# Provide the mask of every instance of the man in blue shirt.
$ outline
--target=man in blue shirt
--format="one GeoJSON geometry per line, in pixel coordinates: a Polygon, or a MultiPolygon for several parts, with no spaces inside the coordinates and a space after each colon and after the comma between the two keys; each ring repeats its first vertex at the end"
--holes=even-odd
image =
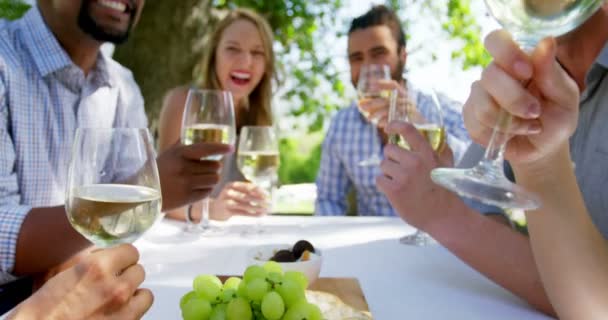
{"type": "MultiPolygon", "coordinates": [[[[4,25],[0,30],[0,283],[10,280],[13,276],[29,275],[45,272],[91,244],[73,229],[68,221],[63,205],[71,147],[76,127],[121,127],[146,128],[147,124],[142,97],[130,71],[99,51],[103,42],[121,43],[126,40],[144,5],[144,0],[80,0],[39,0],[37,6],[32,8],[22,19],[4,25]]],[[[224,145],[198,144],[184,147],[177,142],[173,148],[158,156],[157,160],[161,181],[163,211],[173,209],[201,199],[208,194],[218,180],[219,163],[212,161],[198,161],[204,156],[229,152],[231,147],[224,145]]]]}
{"type": "MultiPolygon", "coordinates": [[[[396,213],[384,195],[376,188],[375,179],[380,173],[379,166],[359,166],[361,161],[375,155],[381,158],[383,148],[387,140],[383,127],[386,123],[388,111],[386,106],[375,110],[374,118],[381,118],[377,127],[365,118],[354,103],[350,107],[340,110],[333,119],[323,144],[321,164],[317,179],[317,190],[316,213],[320,215],[344,215],[347,210],[347,195],[352,188],[356,192],[357,200],[356,207],[359,215],[395,216],[396,213]]],[[[361,67],[368,64],[380,64],[389,66],[393,82],[382,85],[395,86],[387,89],[394,89],[403,82],[402,74],[407,58],[405,35],[396,14],[384,6],[375,6],[365,14],[353,20],[348,34],[348,56],[353,86],[357,84],[361,67]]],[[[468,144],[469,139],[463,124],[459,105],[440,95],[439,100],[443,110],[444,123],[448,136],[448,144],[458,159],[468,144]]],[[[428,95],[417,94],[416,102],[423,113],[432,101],[428,95]]],[[[366,108],[372,106],[360,106],[366,108]]]]}

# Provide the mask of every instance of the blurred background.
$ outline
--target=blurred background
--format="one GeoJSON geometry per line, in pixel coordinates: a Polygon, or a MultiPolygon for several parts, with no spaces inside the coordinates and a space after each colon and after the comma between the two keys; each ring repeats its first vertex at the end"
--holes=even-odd
{"type": "MultiPolygon", "coordinates": [[[[132,71],[145,99],[151,131],[154,135],[164,92],[173,87],[190,83],[197,77],[195,66],[205,48],[211,31],[228,9],[236,7],[252,8],[265,16],[273,28],[280,78],[276,86],[273,106],[280,137],[281,166],[279,172],[281,188],[278,193],[278,211],[304,214],[313,212],[314,182],[319,164],[323,137],[332,115],[340,108],[347,107],[356,95],[351,83],[346,52],[346,33],[352,19],[362,14],[375,4],[384,4],[394,9],[402,19],[408,38],[408,58],[406,67],[411,79],[434,87],[438,91],[462,103],[468,95],[470,84],[478,78],[482,66],[488,63],[489,57],[483,47],[483,36],[498,27],[488,15],[481,0],[395,0],[383,1],[361,0],[195,0],[165,1],[151,0],[146,2],[141,20],[127,43],[118,47],[107,46],[103,49],[113,53],[114,58],[132,71]]],[[[35,0],[0,0],[0,29],[5,21],[18,18],[34,4],[35,0]]]]}

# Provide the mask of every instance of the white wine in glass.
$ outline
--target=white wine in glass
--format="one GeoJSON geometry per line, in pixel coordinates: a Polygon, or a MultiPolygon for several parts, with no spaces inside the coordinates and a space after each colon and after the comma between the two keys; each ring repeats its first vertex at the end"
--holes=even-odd
{"type": "MultiPolygon", "coordinates": [[[[541,204],[537,196],[512,183],[505,177],[503,169],[503,158],[506,144],[510,136],[501,132],[508,132],[512,117],[502,109],[483,159],[473,168],[468,169],[439,168],[432,171],[431,177],[437,183],[463,196],[505,209],[509,208],[527,210],[538,208],[541,204]]],[[[549,36],[560,36],[576,28],[594,14],[604,1],[600,0],[485,0],[486,5],[492,14],[501,25],[512,34],[514,39],[524,51],[531,52],[542,39],[549,36]]]]}
{"type": "Polygon", "coordinates": [[[256,184],[262,184],[266,181],[270,182],[275,178],[278,171],[279,163],[279,155],[278,151],[243,151],[238,153],[237,160],[237,164],[240,170],[246,179],[256,184]]]}
{"type": "Polygon", "coordinates": [[[157,221],[161,218],[161,198],[159,178],[156,166],[156,158],[147,129],[78,129],[74,143],[72,158],[70,165],[66,198],[66,209],[69,221],[76,230],[99,247],[108,247],[122,243],[131,243],[140,237],[157,221]]]}
{"type": "Polygon", "coordinates": [[[378,150],[379,140],[376,127],[378,119],[372,118],[370,114],[361,108],[361,105],[370,101],[377,100],[385,100],[388,106],[391,95],[391,91],[378,89],[375,84],[378,80],[391,80],[390,68],[388,65],[373,64],[363,65],[360,71],[357,85],[358,103],[359,112],[371,123],[370,129],[371,136],[373,137],[371,149],[373,153],[370,157],[359,162],[359,166],[375,166],[379,165],[381,161],[381,157],[377,154],[378,150]]]}
{"type": "MultiPolygon", "coordinates": [[[[182,121],[181,143],[185,145],[189,145],[199,143],[218,143],[234,145],[235,137],[235,119],[233,101],[231,93],[226,91],[190,89],[187,98],[182,121]]],[[[186,230],[191,233],[214,234],[221,234],[221,229],[211,226],[209,216],[209,197],[202,200],[202,206],[201,219],[197,221],[193,216],[192,205],[187,208],[186,219],[188,226],[186,230]]],[[[202,160],[218,161],[222,159],[221,155],[204,157],[202,160]]]]}
{"type": "MultiPolygon", "coordinates": [[[[244,126],[241,130],[237,155],[237,166],[245,178],[266,192],[270,198],[269,203],[272,203],[272,198],[273,190],[278,179],[279,159],[279,151],[278,140],[273,127],[267,126],[244,126]]],[[[262,218],[258,218],[256,226],[255,234],[263,233],[262,225],[262,218]]],[[[247,235],[251,232],[246,232],[242,235],[247,235]]]]}

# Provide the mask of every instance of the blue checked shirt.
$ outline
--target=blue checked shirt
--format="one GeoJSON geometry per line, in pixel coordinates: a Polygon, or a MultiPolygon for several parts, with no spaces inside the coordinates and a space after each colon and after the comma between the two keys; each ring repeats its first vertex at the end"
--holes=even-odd
{"type": "MultiPolygon", "coordinates": [[[[374,216],[393,216],[397,214],[384,195],[377,188],[375,182],[376,177],[381,174],[379,166],[361,166],[357,164],[375,154],[382,158],[381,138],[376,129],[361,114],[355,104],[341,110],[333,118],[322,146],[322,157],[316,183],[317,187],[317,197],[315,209],[317,215],[345,215],[347,210],[347,194],[351,188],[355,189],[357,196],[357,210],[359,215],[374,216]]],[[[460,105],[442,96],[438,96],[443,111],[444,123],[448,136],[448,143],[454,154],[455,163],[462,156],[470,141],[462,120],[460,105]]],[[[430,97],[423,94],[417,94],[417,103],[423,115],[428,108],[424,106],[431,103],[430,97]]]]}
{"type": "Polygon", "coordinates": [[[46,25],[38,9],[33,7],[22,19],[5,24],[0,30],[0,282],[8,280],[15,263],[16,244],[23,220],[32,208],[63,205],[72,141],[77,127],[129,127],[146,128],[147,124],[141,93],[130,72],[116,62],[100,53],[95,66],[87,75],[73,63],[46,25]]]}

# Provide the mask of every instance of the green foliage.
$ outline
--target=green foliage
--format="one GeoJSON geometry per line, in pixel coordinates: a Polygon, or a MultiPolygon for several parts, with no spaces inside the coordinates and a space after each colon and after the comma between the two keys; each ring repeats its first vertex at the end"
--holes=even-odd
{"type": "Polygon", "coordinates": [[[470,0],[448,0],[447,13],[448,20],[443,23],[443,29],[449,34],[452,39],[460,39],[463,43],[462,47],[458,50],[452,52],[452,59],[462,59],[463,69],[466,69],[477,66],[487,66],[492,59],[485,49],[480,38],[481,30],[471,12],[470,4],[470,0]]]}
{"type": "Polygon", "coordinates": [[[4,19],[13,20],[20,18],[31,6],[20,0],[0,0],[0,19],[4,19]]]}
{"type": "Polygon", "coordinates": [[[306,150],[307,146],[303,146],[301,142],[303,140],[311,141],[309,136],[305,139],[286,138],[281,140],[279,149],[280,155],[279,180],[281,184],[291,184],[311,182],[315,180],[320,163],[321,153],[321,141],[322,137],[319,136],[312,140],[315,144],[308,146],[310,150],[306,150]]]}

